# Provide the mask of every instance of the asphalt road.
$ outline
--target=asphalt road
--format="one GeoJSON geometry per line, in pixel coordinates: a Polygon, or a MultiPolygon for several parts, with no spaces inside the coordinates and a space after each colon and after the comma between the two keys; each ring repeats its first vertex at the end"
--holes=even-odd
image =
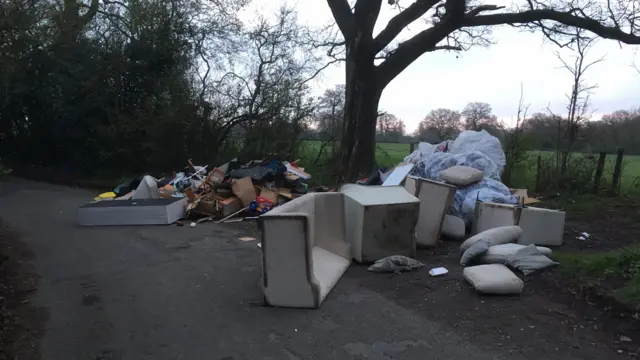
{"type": "Polygon", "coordinates": [[[234,359],[367,359],[372,360],[395,359],[495,359],[510,358],[509,353],[488,351],[466,340],[446,324],[431,321],[408,307],[399,305],[376,291],[360,286],[358,277],[346,274],[319,310],[300,310],[263,307],[260,287],[260,251],[255,241],[240,241],[237,237],[250,235],[251,228],[229,225],[201,224],[194,228],[173,226],[113,227],[82,228],[75,224],[76,207],[96,195],[90,191],[13,179],[0,184],[0,217],[19,233],[35,254],[35,266],[42,280],[31,302],[46,309],[49,315],[41,345],[42,359],[64,360],[132,359],[234,359]]]}

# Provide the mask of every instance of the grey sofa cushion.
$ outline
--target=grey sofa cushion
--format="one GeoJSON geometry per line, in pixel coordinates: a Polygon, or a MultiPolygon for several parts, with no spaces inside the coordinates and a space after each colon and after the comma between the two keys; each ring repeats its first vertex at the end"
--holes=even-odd
{"type": "Polygon", "coordinates": [[[492,246],[502,244],[514,242],[521,236],[522,230],[519,226],[515,225],[505,226],[489,229],[473,236],[469,238],[461,244],[460,248],[462,252],[463,252],[476,242],[480,240],[485,239],[489,240],[492,246]]]}
{"type": "Polygon", "coordinates": [[[460,262],[461,266],[466,266],[476,257],[481,255],[485,253],[489,250],[490,246],[489,240],[483,239],[476,242],[467,249],[462,255],[460,262]]]}
{"type": "Polygon", "coordinates": [[[507,265],[513,268],[521,271],[524,275],[528,275],[536,271],[557,265],[559,264],[545,256],[537,249],[535,245],[531,244],[509,256],[506,262],[507,265]]]}

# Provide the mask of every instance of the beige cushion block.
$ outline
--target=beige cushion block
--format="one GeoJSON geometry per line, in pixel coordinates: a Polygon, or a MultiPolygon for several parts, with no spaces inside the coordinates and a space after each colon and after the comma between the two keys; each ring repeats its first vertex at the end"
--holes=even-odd
{"type": "MultiPolygon", "coordinates": [[[[479,256],[478,260],[482,263],[489,264],[497,263],[498,264],[505,264],[508,257],[525,247],[525,245],[511,243],[491,246],[487,252],[480,256],[479,256]]],[[[546,247],[537,247],[538,251],[546,256],[551,256],[552,250],[546,247]]]]}
{"type": "Polygon", "coordinates": [[[480,170],[471,167],[465,166],[455,166],[445,170],[440,173],[440,179],[454,185],[464,187],[479,181],[484,178],[484,173],[480,170]]]}
{"type": "Polygon", "coordinates": [[[491,246],[496,245],[509,243],[514,242],[520,237],[522,233],[522,229],[516,225],[510,226],[505,226],[493,228],[482,232],[471,237],[461,244],[460,250],[463,252],[465,251],[472,245],[479,240],[486,239],[490,242],[491,246]]]}
{"type": "Polygon", "coordinates": [[[505,266],[500,264],[488,264],[468,267],[463,270],[463,276],[478,292],[486,294],[497,294],[501,295],[514,294],[520,294],[524,285],[521,279],[517,277],[514,273],[505,266]]]}

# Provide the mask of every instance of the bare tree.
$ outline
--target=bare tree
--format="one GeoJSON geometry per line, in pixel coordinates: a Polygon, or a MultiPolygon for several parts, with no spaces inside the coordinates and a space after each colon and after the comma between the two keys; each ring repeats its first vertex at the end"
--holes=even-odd
{"type": "Polygon", "coordinates": [[[635,55],[636,55],[634,52],[634,60],[631,64],[631,67],[636,71],[639,76],[640,74],[640,67],[637,63],[636,65],[635,59],[635,55]]]}
{"type": "Polygon", "coordinates": [[[490,104],[482,102],[471,102],[466,105],[460,114],[464,117],[465,129],[478,131],[488,126],[493,127],[497,127],[498,125],[497,117],[492,113],[492,109],[490,104]]]}
{"type": "Polygon", "coordinates": [[[438,141],[441,141],[454,138],[459,132],[461,127],[461,114],[457,111],[443,108],[439,108],[431,111],[420,123],[417,130],[418,136],[422,137],[430,132],[436,134],[438,138],[438,141]]]}
{"type": "Polygon", "coordinates": [[[348,180],[356,179],[360,173],[369,173],[374,164],[377,110],[382,92],[393,79],[423,54],[440,50],[463,51],[474,45],[490,45],[491,26],[504,25],[520,26],[526,29],[539,29],[550,39],[560,45],[569,45],[574,42],[566,36],[573,33],[571,28],[579,28],[587,30],[598,36],[630,44],[640,44],[638,17],[640,8],[635,1],[561,0],[528,0],[508,8],[477,0],[414,0],[407,6],[407,1],[388,0],[389,4],[400,10],[375,37],[374,30],[383,2],[382,0],[357,0],[353,1],[345,0],[326,0],[344,40],[346,59],[346,86],[345,127],[342,139],[342,159],[348,180]],[[431,26],[396,45],[395,40],[405,28],[420,19],[427,22],[431,26]]]}
{"type": "Polygon", "coordinates": [[[341,84],[331,89],[327,89],[321,97],[319,97],[314,116],[321,143],[320,147],[315,160],[317,165],[324,155],[333,161],[338,152],[337,146],[342,130],[342,120],[344,116],[345,92],[345,86],[341,84]]]}
{"type": "Polygon", "coordinates": [[[393,114],[387,113],[383,113],[378,116],[377,125],[377,139],[384,141],[399,141],[404,135],[406,128],[405,122],[393,114]]]}
{"type": "Polygon", "coordinates": [[[502,180],[505,184],[510,185],[512,175],[516,166],[520,163],[525,152],[525,150],[522,146],[521,139],[522,141],[523,126],[527,121],[528,111],[530,104],[525,104],[524,99],[524,93],[523,84],[521,84],[520,95],[518,106],[515,126],[511,128],[507,124],[503,124],[503,129],[505,141],[505,155],[507,162],[502,176],[502,180]]]}
{"type": "Polygon", "coordinates": [[[344,97],[345,91],[345,86],[341,84],[326,90],[321,97],[319,97],[315,116],[319,133],[323,140],[327,140],[338,141],[341,132],[342,124],[342,120],[344,116],[344,105],[345,101],[344,97]]]}
{"type": "Polygon", "coordinates": [[[222,143],[238,125],[245,136],[253,138],[245,140],[245,146],[250,148],[250,152],[260,153],[267,146],[276,141],[267,135],[277,130],[278,141],[290,135],[277,126],[279,120],[285,120],[295,125],[312,120],[314,105],[309,96],[309,82],[318,75],[321,65],[319,56],[303,39],[304,27],[297,23],[297,14],[289,8],[281,8],[275,20],[270,20],[259,16],[247,35],[250,42],[238,53],[237,60],[229,69],[210,85],[214,122],[219,128],[215,141],[222,143]]]}
{"type": "Polygon", "coordinates": [[[560,180],[564,177],[569,159],[578,134],[579,129],[590,119],[593,113],[590,109],[590,97],[595,89],[597,88],[597,84],[589,85],[584,78],[585,73],[594,65],[603,61],[604,56],[592,61],[587,60],[588,52],[596,42],[597,38],[585,36],[585,31],[580,29],[576,29],[575,34],[575,43],[573,61],[567,61],[563,59],[560,53],[556,51],[556,56],[562,63],[562,68],[566,69],[572,76],[571,91],[566,95],[568,102],[566,107],[567,111],[567,116],[565,120],[558,116],[556,163],[556,172],[559,169],[560,180]],[[561,130],[562,126],[564,122],[564,131],[561,130]]]}

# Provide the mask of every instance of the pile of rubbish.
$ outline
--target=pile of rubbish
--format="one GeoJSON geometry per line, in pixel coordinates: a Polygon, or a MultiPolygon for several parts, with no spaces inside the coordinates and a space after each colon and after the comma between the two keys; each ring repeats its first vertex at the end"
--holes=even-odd
{"type": "Polygon", "coordinates": [[[436,145],[422,142],[416,150],[404,159],[405,163],[414,165],[408,175],[434,180],[440,180],[442,172],[455,166],[467,166],[481,171],[485,174],[481,180],[463,187],[458,186],[453,204],[448,213],[463,219],[468,226],[472,222],[476,201],[518,205],[520,196],[512,194],[511,190],[500,181],[500,177],[506,163],[506,159],[499,139],[482,130],[483,131],[464,131],[453,141],[448,140],[436,145]]]}
{"type": "MultiPolygon", "coordinates": [[[[187,167],[170,177],[158,179],[150,175],[128,181],[117,186],[113,191],[101,194],[93,201],[124,200],[175,199],[186,199],[188,203],[185,210],[184,218],[196,219],[205,218],[209,220],[230,218],[246,211],[255,216],[265,213],[277,206],[309,192],[307,181],[311,176],[298,164],[299,160],[292,162],[282,161],[275,157],[242,163],[235,159],[209,170],[207,166],[194,165],[190,159],[187,167]]],[[[327,191],[323,187],[314,191],[327,191]]]]}

